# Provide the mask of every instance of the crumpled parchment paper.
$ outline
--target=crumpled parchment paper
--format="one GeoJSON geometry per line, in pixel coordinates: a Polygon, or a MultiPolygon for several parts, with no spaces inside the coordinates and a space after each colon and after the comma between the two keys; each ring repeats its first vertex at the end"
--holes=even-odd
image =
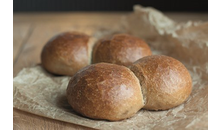
{"type": "MultiPolygon", "coordinates": [[[[172,129],[207,129],[208,125],[208,68],[207,70],[208,62],[208,23],[198,22],[177,23],[163,15],[162,13],[152,8],[144,8],[140,6],[134,6],[134,13],[124,17],[122,21],[122,25],[124,31],[140,37],[147,41],[153,51],[153,54],[162,54],[171,56],[181,61],[189,70],[193,80],[193,91],[187,102],[175,108],[165,111],[154,111],[140,110],[134,117],[122,121],[112,122],[101,120],[93,120],[76,114],[68,103],[66,97],[66,88],[70,77],[62,76],[54,76],[46,72],[40,65],[30,68],[25,68],[19,72],[19,73],[13,80],[13,104],[15,108],[42,116],[54,119],[81,125],[93,128],[104,129],[172,129]]],[[[101,37],[102,31],[98,32],[94,32],[94,36],[101,37]]]]}

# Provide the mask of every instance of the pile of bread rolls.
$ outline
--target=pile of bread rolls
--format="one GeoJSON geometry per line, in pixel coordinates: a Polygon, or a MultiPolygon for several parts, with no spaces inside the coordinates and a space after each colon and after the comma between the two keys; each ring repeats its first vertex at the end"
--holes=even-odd
{"type": "Polygon", "coordinates": [[[190,74],[184,65],[176,59],[162,55],[153,55],[147,43],[141,39],[127,34],[116,34],[112,36],[101,39],[96,42],[93,38],[85,34],[77,32],[67,32],[58,35],[51,39],[44,47],[41,54],[42,67],[49,72],[58,75],[65,75],[72,76],[67,87],[67,98],[69,103],[76,112],[86,117],[94,119],[101,119],[113,121],[122,120],[131,117],[141,109],[152,110],[166,110],[178,106],[187,100],[192,90],[192,82],[190,74]]]}

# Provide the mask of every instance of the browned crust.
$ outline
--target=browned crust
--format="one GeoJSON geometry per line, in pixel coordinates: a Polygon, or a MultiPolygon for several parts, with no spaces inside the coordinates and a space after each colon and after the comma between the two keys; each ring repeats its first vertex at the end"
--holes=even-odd
{"type": "Polygon", "coordinates": [[[117,64],[127,66],[131,64],[137,60],[145,56],[151,55],[152,53],[147,43],[141,39],[127,34],[117,34],[110,37],[106,38],[99,41],[95,47],[93,51],[93,63],[95,63],[104,62],[117,64]]]}
{"type": "Polygon", "coordinates": [[[70,81],[67,90],[67,98],[69,103],[75,111],[87,117],[95,119],[102,119],[114,121],[128,118],[132,116],[139,110],[143,107],[144,104],[139,82],[135,75],[126,67],[113,64],[103,63],[96,64],[90,65],[83,69],[76,73],[76,74],[70,81]]]}
{"type": "Polygon", "coordinates": [[[134,73],[138,78],[140,81],[142,89],[145,102],[145,104],[144,108],[150,110],[164,110],[172,108],[181,104],[188,98],[191,92],[192,88],[192,82],[191,77],[188,71],[182,63],[175,59],[167,56],[159,55],[153,55],[151,56],[145,57],[137,61],[129,67],[134,73]]]}
{"type": "Polygon", "coordinates": [[[76,32],[66,32],[56,36],[49,41],[47,43],[44,47],[41,54],[41,58],[42,66],[48,71],[54,74],[64,75],[68,75],[72,76],[75,73],[80,69],[90,64],[90,53],[91,49],[89,49],[89,45],[88,45],[90,37],[87,35],[82,33],[76,32]]]}

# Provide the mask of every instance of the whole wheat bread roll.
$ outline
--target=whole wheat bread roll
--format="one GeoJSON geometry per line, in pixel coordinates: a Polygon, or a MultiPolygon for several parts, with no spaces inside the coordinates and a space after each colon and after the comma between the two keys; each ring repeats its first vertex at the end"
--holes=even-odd
{"type": "Polygon", "coordinates": [[[175,59],[167,56],[159,55],[151,55],[153,56],[148,56],[141,59],[140,59],[133,64],[129,67],[134,73],[140,81],[141,86],[144,99],[145,102],[144,109],[153,110],[164,110],[172,108],[181,104],[188,98],[191,92],[192,88],[192,82],[191,77],[188,71],[182,63],[175,59]]]}
{"type": "Polygon", "coordinates": [[[66,91],[67,93],[67,98],[69,103],[75,111],[87,117],[95,119],[103,119],[107,120],[114,121],[125,119],[131,117],[139,110],[144,106],[144,103],[142,95],[139,81],[135,75],[126,67],[113,64],[105,63],[96,63],[98,64],[93,64],[86,67],[76,73],[72,78],[69,83],[66,91]]]}
{"type": "Polygon", "coordinates": [[[141,39],[127,34],[116,34],[111,37],[105,38],[99,41],[95,46],[93,50],[93,54],[92,58],[93,63],[105,62],[110,63],[127,66],[131,64],[135,61],[141,58],[152,54],[152,53],[147,43],[141,39]]]}
{"type": "Polygon", "coordinates": [[[114,64],[106,63],[99,63],[88,66],[77,72],[72,78],[69,82],[67,89],[67,98],[69,103],[75,111],[87,117],[94,119],[103,119],[107,120],[114,121],[125,119],[133,116],[136,112],[142,108],[149,110],[166,110],[177,106],[181,104],[186,101],[190,94],[192,90],[192,81],[190,75],[188,71],[182,63],[175,59],[167,56],[159,55],[152,55],[140,59],[134,63],[130,67],[129,65],[130,70],[126,67],[114,64]]]}
{"type": "Polygon", "coordinates": [[[42,66],[48,71],[54,74],[61,75],[67,75],[71,76],[77,72],[77,71],[86,66],[90,64],[92,48],[94,43],[94,39],[87,35],[82,33],[76,32],[66,32],[56,36],[49,40],[42,50],[41,57],[42,66]]]}

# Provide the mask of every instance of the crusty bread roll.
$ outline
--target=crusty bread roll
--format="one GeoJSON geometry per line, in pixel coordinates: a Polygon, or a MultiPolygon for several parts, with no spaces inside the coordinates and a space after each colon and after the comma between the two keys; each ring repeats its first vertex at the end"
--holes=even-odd
{"type": "Polygon", "coordinates": [[[93,54],[92,58],[93,63],[95,63],[104,62],[117,64],[127,66],[131,64],[135,61],[145,56],[151,55],[152,52],[151,51],[147,43],[144,41],[136,37],[126,34],[116,34],[111,37],[105,38],[99,41],[95,46],[93,50],[93,54]]]}
{"type": "Polygon", "coordinates": [[[141,59],[140,59],[133,64],[129,67],[134,73],[138,78],[140,82],[145,103],[145,104],[144,108],[150,110],[165,110],[171,108],[172,108],[181,104],[188,98],[191,92],[192,88],[192,82],[191,77],[188,71],[182,63],[175,59],[167,56],[159,55],[151,55],[153,56],[148,56],[141,59]]]}
{"type": "Polygon", "coordinates": [[[113,121],[121,120],[132,116],[139,110],[144,106],[144,103],[139,82],[136,76],[126,67],[118,65],[106,63],[96,63],[98,64],[93,64],[86,67],[79,71],[73,76],[68,85],[67,90],[67,98],[69,103],[75,111],[87,117],[95,119],[103,119],[113,121]]]}
{"type": "Polygon", "coordinates": [[[86,66],[90,64],[91,57],[91,53],[94,42],[93,43],[94,39],[87,35],[82,33],[76,32],[66,32],[56,36],[47,42],[42,51],[41,56],[42,66],[48,71],[54,74],[63,75],[67,75],[71,76],[77,72],[77,71],[86,66]]]}

